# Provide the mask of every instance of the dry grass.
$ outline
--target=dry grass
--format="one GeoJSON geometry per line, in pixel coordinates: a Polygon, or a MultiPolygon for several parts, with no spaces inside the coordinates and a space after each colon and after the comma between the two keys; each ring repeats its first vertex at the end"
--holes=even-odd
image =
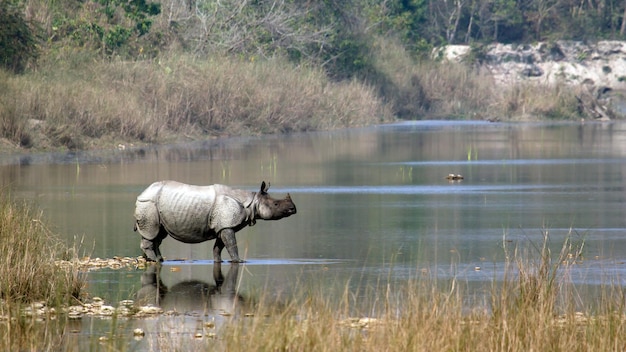
{"type": "Polygon", "coordinates": [[[539,117],[551,119],[557,119],[580,118],[581,116],[578,110],[579,103],[576,98],[576,92],[574,88],[563,85],[521,84],[519,85],[502,89],[500,93],[496,95],[498,104],[496,106],[501,116],[509,117],[513,119],[535,118],[539,117]]]}
{"type": "Polygon", "coordinates": [[[190,138],[199,139],[217,135],[232,135],[292,132],[367,125],[391,121],[396,117],[407,119],[442,118],[487,119],[557,119],[579,117],[575,92],[565,86],[521,85],[507,88],[496,86],[490,76],[478,69],[462,64],[425,61],[416,63],[401,46],[390,41],[377,40],[372,53],[372,71],[361,80],[331,82],[321,69],[294,65],[280,58],[257,61],[218,56],[200,59],[188,54],[163,54],[158,59],[141,61],[103,60],[84,50],[65,48],[41,61],[39,69],[17,76],[0,71],[0,137],[19,147],[85,149],[114,145],[121,142],[158,143],[190,138]]]}
{"type": "Polygon", "coordinates": [[[41,214],[34,213],[28,205],[14,202],[4,196],[0,202],[0,271],[2,275],[0,289],[0,297],[6,301],[27,302],[53,300],[47,303],[56,303],[57,300],[68,301],[79,294],[81,287],[77,275],[58,269],[54,261],[60,257],[68,257],[71,252],[50,231],[42,221],[41,214]]]}
{"type": "MultiPolygon", "coordinates": [[[[329,297],[326,289],[307,283],[298,296],[279,306],[260,302],[254,312],[254,317],[235,319],[216,331],[216,336],[199,345],[184,341],[174,343],[162,341],[159,347],[164,351],[220,349],[255,351],[325,351],[351,350],[368,351],[595,351],[623,350],[626,345],[626,321],[624,313],[623,294],[612,293],[598,297],[598,311],[577,311],[575,307],[576,295],[565,287],[573,285],[567,280],[569,268],[581,260],[582,247],[566,238],[559,253],[552,253],[549,248],[549,237],[546,230],[543,243],[532,244],[527,248],[506,248],[506,279],[494,282],[488,295],[492,298],[483,306],[468,306],[468,293],[463,289],[462,280],[440,281],[427,275],[419,277],[407,283],[376,289],[384,295],[371,298],[371,306],[361,310],[366,312],[380,311],[376,316],[355,313],[364,302],[354,302],[354,296],[347,288],[343,297],[329,297]]],[[[602,291],[614,291],[609,286],[602,291]]]]}
{"type": "Polygon", "coordinates": [[[557,119],[580,118],[576,96],[576,89],[563,85],[552,86],[533,83],[504,86],[495,82],[490,74],[478,66],[464,63],[430,61],[426,60],[416,63],[400,45],[388,39],[377,39],[373,59],[377,74],[369,78],[373,85],[378,87],[380,94],[385,97],[393,108],[394,114],[407,119],[442,118],[518,120],[557,119]]]}
{"type": "MultiPolygon", "coordinates": [[[[27,350],[48,350],[58,343],[63,325],[61,320],[49,319],[44,323],[39,321],[42,316],[24,314],[24,309],[34,304],[38,304],[57,308],[65,304],[74,303],[81,293],[83,282],[78,272],[72,272],[61,269],[55,265],[55,259],[69,256],[71,252],[55,237],[43,223],[40,214],[34,213],[28,205],[17,203],[3,195],[0,204],[0,350],[8,351],[27,350]]],[[[54,315],[53,310],[46,313],[54,315]]]]}
{"type": "Polygon", "coordinates": [[[485,73],[463,64],[423,60],[417,64],[399,44],[389,40],[377,39],[374,47],[373,58],[374,66],[379,74],[369,79],[379,88],[382,95],[388,98],[396,114],[402,118],[412,119],[435,118],[461,118],[470,119],[481,118],[489,113],[494,102],[494,86],[491,77],[485,73]]]}
{"type": "Polygon", "coordinates": [[[49,64],[50,69],[21,76],[6,76],[2,99],[5,104],[0,105],[1,132],[4,137],[21,146],[87,148],[98,139],[137,142],[164,142],[182,136],[197,138],[214,135],[274,133],[346,127],[391,121],[391,114],[375,95],[372,89],[356,82],[331,83],[321,71],[302,67],[296,68],[278,59],[259,63],[222,58],[197,60],[185,55],[161,59],[157,61],[127,62],[122,61],[85,63],[81,53],[66,53],[68,59],[49,64]]]}

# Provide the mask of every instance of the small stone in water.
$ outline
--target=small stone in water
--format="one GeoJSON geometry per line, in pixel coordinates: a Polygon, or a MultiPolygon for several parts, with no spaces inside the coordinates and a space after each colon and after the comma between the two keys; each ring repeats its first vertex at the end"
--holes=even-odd
{"type": "Polygon", "coordinates": [[[130,306],[134,305],[134,301],[129,299],[125,300],[120,301],[120,305],[123,306],[130,306]]]}

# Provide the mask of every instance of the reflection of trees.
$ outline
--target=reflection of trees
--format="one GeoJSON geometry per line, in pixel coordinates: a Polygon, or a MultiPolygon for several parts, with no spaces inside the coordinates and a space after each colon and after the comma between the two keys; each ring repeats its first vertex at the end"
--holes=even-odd
{"type": "Polygon", "coordinates": [[[162,266],[157,264],[149,266],[145,273],[141,277],[142,286],[136,296],[136,303],[140,305],[152,304],[161,307],[164,311],[171,310],[180,312],[218,310],[231,313],[243,306],[245,300],[237,291],[237,285],[240,265],[232,262],[226,276],[222,275],[221,263],[214,263],[213,270],[214,285],[200,280],[189,280],[180,282],[170,287],[165,286],[160,277],[162,266]]]}

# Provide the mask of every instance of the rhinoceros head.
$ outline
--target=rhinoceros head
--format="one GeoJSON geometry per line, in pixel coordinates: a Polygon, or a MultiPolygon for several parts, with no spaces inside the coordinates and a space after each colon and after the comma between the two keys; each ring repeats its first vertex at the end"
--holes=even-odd
{"type": "Polygon", "coordinates": [[[274,199],[266,192],[269,188],[269,183],[267,184],[263,181],[261,185],[259,193],[257,193],[255,201],[257,202],[256,206],[257,210],[256,217],[265,220],[277,220],[297,213],[296,208],[289,194],[283,199],[274,199]]]}

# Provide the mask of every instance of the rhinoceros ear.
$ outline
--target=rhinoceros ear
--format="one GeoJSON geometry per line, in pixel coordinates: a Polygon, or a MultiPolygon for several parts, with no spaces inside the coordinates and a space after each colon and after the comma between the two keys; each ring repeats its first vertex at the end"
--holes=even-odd
{"type": "Polygon", "coordinates": [[[260,189],[260,193],[262,194],[267,193],[268,190],[270,186],[269,181],[266,186],[265,180],[264,182],[263,180],[260,189]]]}

